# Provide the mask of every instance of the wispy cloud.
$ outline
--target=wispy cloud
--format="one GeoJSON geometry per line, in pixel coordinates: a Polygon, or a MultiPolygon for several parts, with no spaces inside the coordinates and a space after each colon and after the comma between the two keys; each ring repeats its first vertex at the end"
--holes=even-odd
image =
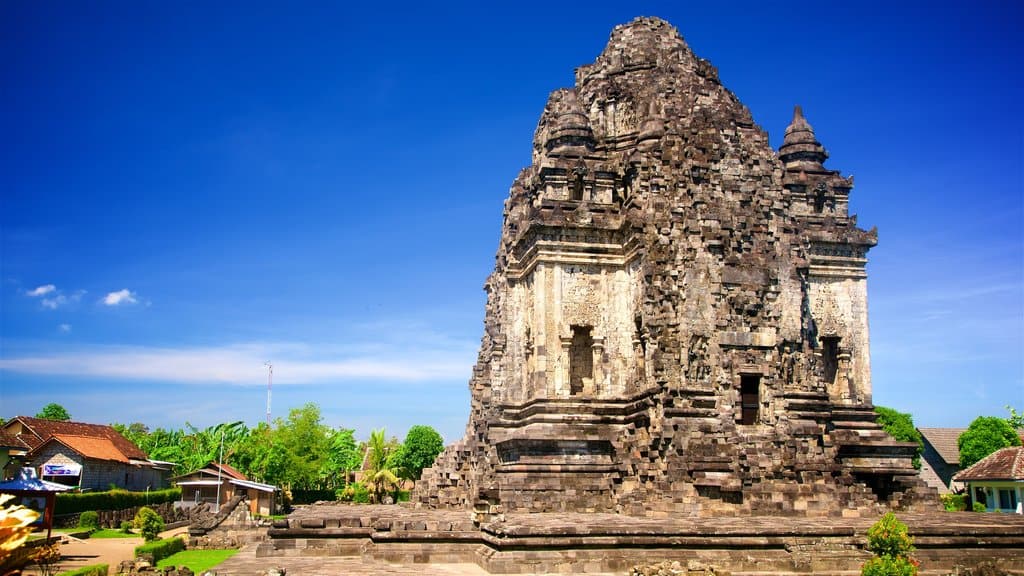
{"type": "Polygon", "coordinates": [[[54,310],[70,303],[77,303],[86,292],[80,289],[69,296],[59,289],[53,284],[45,284],[25,292],[27,296],[40,299],[40,305],[46,309],[54,310]]]}
{"type": "Polygon", "coordinates": [[[102,300],[102,303],[108,306],[118,306],[124,304],[134,304],[138,302],[137,295],[128,289],[123,289],[118,291],[108,293],[102,300]]]}
{"type": "Polygon", "coordinates": [[[27,291],[27,295],[31,297],[38,297],[55,292],[56,290],[56,286],[52,284],[47,284],[45,285],[41,285],[31,290],[27,291]]]}
{"type": "Polygon", "coordinates": [[[58,326],[58,331],[64,334],[70,333],[72,330],[72,325],[67,323],[63,323],[58,326]]]}
{"type": "Polygon", "coordinates": [[[96,347],[78,351],[0,358],[0,371],[45,375],[205,384],[262,385],[266,382],[264,361],[273,360],[275,384],[312,384],[351,381],[417,382],[447,380],[464,381],[469,377],[475,354],[472,344],[447,342],[441,345],[423,341],[417,346],[395,346],[391,344],[338,350],[314,349],[302,344],[286,343],[259,343],[212,347],[96,347]]]}
{"type": "Polygon", "coordinates": [[[67,303],[67,298],[63,295],[58,295],[52,298],[46,298],[41,301],[42,306],[49,309],[54,310],[63,305],[67,303]]]}

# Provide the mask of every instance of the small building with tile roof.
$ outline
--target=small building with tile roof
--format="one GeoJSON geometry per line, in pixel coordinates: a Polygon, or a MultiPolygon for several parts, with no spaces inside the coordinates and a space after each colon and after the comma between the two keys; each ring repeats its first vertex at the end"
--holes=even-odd
{"type": "Polygon", "coordinates": [[[15,437],[4,430],[0,428],[0,482],[7,481],[16,477],[23,464],[27,450],[21,442],[15,437]]]}
{"type": "Polygon", "coordinates": [[[37,472],[40,478],[87,490],[107,490],[112,486],[134,491],[154,490],[168,487],[171,464],[149,460],[145,452],[110,426],[68,421],[56,421],[23,416],[18,416],[5,423],[1,430],[25,451],[25,458],[37,472]]]}
{"type": "Polygon", "coordinates": [[[177,505],[181,507],[189,507],[207,503],[218,508],[236,495],[245,496],[251,514],[268,516],[276,513],[278,488],[272,485],[251,481],[241,472],[226,464],[211,462],[202,468],[186,474],[172,478],[175,485],[181,488],[181,500],[177,505]]]}
{"type": "Polygon", "coordinates": [[[967,484],[969,493],[974,501],[984,503],[988,511],[1024,513],[1024,446],[1004,447],[955,475],[954,479],[967,484]]]}
{"type": "Polygon", "coordinates": [[[953,481],[954,475],[960,471],[960,460],[958,444],[958,438],[967,428],[918,428],[923,440],[923,450],[921,456],[921,478],[928,484],[938,490],[940,494],[963,491],[963,485],[953,481]]]}

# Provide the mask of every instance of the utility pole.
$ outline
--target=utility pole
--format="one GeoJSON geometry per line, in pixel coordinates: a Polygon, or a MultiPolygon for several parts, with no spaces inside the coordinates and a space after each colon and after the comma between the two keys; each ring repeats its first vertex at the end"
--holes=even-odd
{"type": "Polygon", "coordinates": [[[269,429],[271,422],[271,396],[272,386],[273,366],[271,362],[267,361],[264,365],[268,367],[268,383],[267,394],[266,417],[266,422],[269,429]]]}
{"type": "Polygon", "coordinates": [[[215,513],[219,513],[220,509],[220,505],[222,478],[223,455],[224,433],[223,428],[220,441],[220,448],[218,462],[218,478],[216,498],[216,508],[215,513]]]}

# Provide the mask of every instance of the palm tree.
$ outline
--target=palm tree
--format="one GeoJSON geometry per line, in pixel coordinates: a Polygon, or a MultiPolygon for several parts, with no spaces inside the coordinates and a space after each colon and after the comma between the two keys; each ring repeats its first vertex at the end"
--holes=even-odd
{"type": "Polygon", "coordinates": [[[368,487],[373,503],[380,503],[384,494],[398,487],[400,481],[389,459],[395,447],[387,441],[384,428],[371,432],[367,448],[368,467],[364,474],[364,484],[368,487]]]}

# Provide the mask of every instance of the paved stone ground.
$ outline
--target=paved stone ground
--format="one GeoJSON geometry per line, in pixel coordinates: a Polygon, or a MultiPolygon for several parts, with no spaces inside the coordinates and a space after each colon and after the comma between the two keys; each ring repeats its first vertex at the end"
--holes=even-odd
{"type": "Polygon", "coordinates": [[[288,576],[337,576],[341,575],[362,576],[377,575],[414,576],[490,576],[487,572],[475,564],[417,564],[401,565],[370,561],[355,557],[289,557],[257,558],[255,554],[257,544],[248,544],[239,553],[213,569],[220,576],[258,576],[265,573],[268,568],[275,567],[285,568],[288,576]]]}

